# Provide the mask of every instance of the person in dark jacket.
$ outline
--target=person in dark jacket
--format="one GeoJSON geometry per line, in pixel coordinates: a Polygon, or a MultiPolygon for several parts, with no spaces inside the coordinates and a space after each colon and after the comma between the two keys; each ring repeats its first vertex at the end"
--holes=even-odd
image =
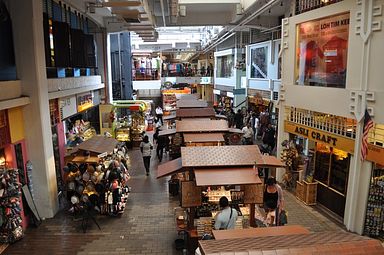
{"type": "Polygon", "coordinates": [[[241,129],[243,128],[243,118],[240,108],[235,115],[234,118],[234,120],[236,128],[241,129]]]}

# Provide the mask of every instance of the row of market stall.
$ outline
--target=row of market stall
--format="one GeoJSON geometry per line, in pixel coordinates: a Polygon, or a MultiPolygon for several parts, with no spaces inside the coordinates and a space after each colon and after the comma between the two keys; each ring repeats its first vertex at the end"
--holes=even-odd
{"type": "Polygon", "coordinates": [[[242,130],[229,128],[226,120],[221,116],[217,116],[212,108],[206,102],[189,97],[181,97],[177,102],[177,108],[174,115],[168,118],[168,126],[174,128],[161,130],[159,135],[171,135],[173,139],[171,152],[172,160],[158,166],[158,178],[170,176],[179,183],[181,207],[175,210],[175,214],[178,232],[188,233],[185,242],[185,246],[191,253],[196,249],[198,240],[206,234],[212,234],[212,228],[214,221],[214,217],[219,210],[218,204],[220,197],[226,196],[230,202],[241,214],[236,223],[236,230],[255,226],[255,215],[258,216],[258,205],[263,204],[263,179],[259,177],[258,167],[283,167],[284,165],[281,161],[274,157],[261,154],[257,145],[241,145],[242,130]]]}

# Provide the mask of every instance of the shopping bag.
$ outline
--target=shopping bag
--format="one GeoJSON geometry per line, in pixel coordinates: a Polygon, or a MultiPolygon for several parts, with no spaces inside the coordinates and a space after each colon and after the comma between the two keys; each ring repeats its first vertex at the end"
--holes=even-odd
{"type": "Polygon", "coordinates": [[[280,213],[280,217],[279,218],[280,222],[279,222],[281,226],[286,224],[288,223],[287,216],[287,212],[284,210],[283,209],[280,213]]]}

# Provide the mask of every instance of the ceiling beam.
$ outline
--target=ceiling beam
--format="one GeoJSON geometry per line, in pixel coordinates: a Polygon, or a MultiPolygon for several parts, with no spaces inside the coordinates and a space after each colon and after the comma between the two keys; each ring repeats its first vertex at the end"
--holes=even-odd
{"type": "Polygon", "coordinates": [[[141,6],[142,4],[142,2],[138,1],[117,1],[115,2],[103,2],[102,5],[104,7],[128,7],[141,6]]]}

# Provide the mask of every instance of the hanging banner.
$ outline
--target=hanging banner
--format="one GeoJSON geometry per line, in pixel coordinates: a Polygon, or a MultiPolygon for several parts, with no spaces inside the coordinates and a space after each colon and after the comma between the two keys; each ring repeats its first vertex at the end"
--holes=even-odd
{"type": "Polygon", "coordinates": [[[302,85],[320,86],[329,87],[345,88],[347,65],[348,41],[350,17],[349,13],[342,14],[331,16],[316,20],[305,22],[297,25],[297,44],[296,80],[297,84],[302,85]]]}

